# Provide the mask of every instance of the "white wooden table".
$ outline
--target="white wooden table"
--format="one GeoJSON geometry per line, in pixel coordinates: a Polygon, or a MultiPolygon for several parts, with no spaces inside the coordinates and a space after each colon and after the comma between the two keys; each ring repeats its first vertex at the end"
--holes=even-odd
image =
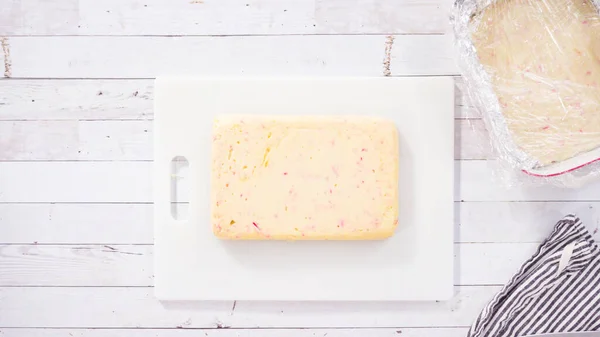
{"type": "Polygon", "coordinates": [[[446,35],[450,0],[58,0],[0,0],[0,70],[5,75],[0,84],[0,336],[285,336],[441,336],[463,336],[481,308],[531,254],[562,214],[578,210],[593,231],[600,222],[600,184],[576,191],[547,188],[504,188],[492,178],[491,157],[482,123],[462,91],[450,38],[446,35]],[[448,303],[323,303],[261,302],[159,303],[153,298],[151,160],[153,77],[163,74],[234,75],[332,75],[383,76],[441,75],[456,77],[456,251],[455,298],[448,303]]]}

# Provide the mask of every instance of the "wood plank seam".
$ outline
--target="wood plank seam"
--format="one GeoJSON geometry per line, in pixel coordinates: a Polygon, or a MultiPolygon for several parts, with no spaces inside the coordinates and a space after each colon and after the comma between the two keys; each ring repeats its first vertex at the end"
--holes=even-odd
{"type": "Polygon", "coordinates": [[[394,40],[394,36],[389,34],[386,38],[385,42],[385,46],[383,66],[384,66],[383,73],[384,76],[389,77],[391,76],[391,54],[394,40]]]}
{"type": "Polygon", "coordinates": [[[7,38],[8,37],[2,37],[0,38],[0,42],[2,49],[3,54],[4,72],[4,77],[6,78],[10,78],[12,70],[11,69],[12,65],[10,53],[10,49],[9,42],[7,38]]]}

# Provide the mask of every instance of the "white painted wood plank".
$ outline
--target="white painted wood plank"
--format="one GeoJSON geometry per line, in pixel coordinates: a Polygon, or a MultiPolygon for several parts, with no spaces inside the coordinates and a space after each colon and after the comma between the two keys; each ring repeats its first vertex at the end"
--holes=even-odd
{"type": "Polygon", "coordinates": [[[97,121],[93,122],[85,121],[20,121],[0,122],[0,160],[6,161],[11,160],[152,160],[152,140],[151,135],[152,121],[97,121]]]}
{"type": "Polygon", "coordinates": [[[90,121],[60,120],[58,121],[0,121],[0,160],[6,161],[17,160],[153,160],[152,137],[152,121],[90,121]]]}
{"type": "Polygon", "coordinates": [[[147,286],[153,285],[153,274],[152,269],[153,261],[152,246],[120,246],[116,245],[90,246],[57,246],[35,245],[0,245],[0,286],[20,286],[24,285],[43,286],[147,286]]]}
{"type": "Polygon", "coordinates": [[[399,35],[386,37],[386,41],[390,41],[390,76],[418,75],[451,75],[458,76],[460,73],[456,63],[453,42],[452,38],[447,35],[399,35]]]}
{"type": "MultiPolygon", "coordinates": [[[[153,160],[152,131],[152,121],[88,121],[60,120],[58,121],[0,121],[0,160],[4,161],[25,160],[111,160],[115,161],[124,160],[153,160]]],[[[488,136],[481,120],[455,120],[455,159],[483,159],[491,157],[488,136]]]]}
{"type": "Polygon", "coordinates": [[[129,119],[142,120],[151,119],[153,114],[153,80],[27,80],[11,79],[0,81],[0,120],[116,120],[129,119]]]}
{"type": "MultiPolygon", "coordinates": [[[[78,245],[66,246],[38,245],[0,245],[0,286],[153,286],[153,247],[144,245],[78,245]]],[[[455,245],[455,285],[503,285],[535,251],[537,243],[467,243],[455,245]]]]}
{"type": "Polygon", "coordinates": [[[493,159],[486,161],[461,161],[456,163],[460,166],[458,181],[460,182],[456,191],[455,200],[474,201],[563,201],[567,200],[578,201],[600,201],[600,179],[580,188],[560,188],[543,183],[545,178],[537,178],[529,176],[519,171],[512,171],[493,159]]]}
{"type": "MultiPolygon", "coordinates": [[[[39,202],[152,202],[151,185],[152,162],[0,162],[0,202],[39,202]]],[[[498,172],[490,161],[456,161],[457,185],[455,200],[470,201],[600,201],[600,182],[593,183],[579,189],[567,189],[547,186],[537,187],[515,185],[514,181],[507,183],[497,177],[498,172]]],[[[178,201],[186,201],[186,195],[178,195],[178,201]]]]}
{"type": "Polygon", "coordinates": [[[78,122],[79,131],[78,150],[77,155],[74,159],[83,160],[153,160],[152,121],[104,121],[106,122],[97,121],[95,122],[78,122]]]}
{"type": "Polygon", "coordinates": [[[44,121],[40,122],[4,122],[0,123],[0,147],[2,150],[0,153],[0,160],[16,160],[29,159],[34,160],[42,153],[42,157],[50,158],[57,157],[72,157],[77,152],[78,142],[78,137],[77,122],[69,122],[44,121]]]}
{"type": "Polygon", "coordinates": [[[151,176],[152,168],[152,162],[0,162],[0,202],[152,202],[151,176]]]}
{"type": "Polygon", "coordinates": [[[476,243],[472,244],[457,244],[455,245],[456,267],[459,271],[455,275],[455,284],[464,285],[504,285],[535,252],[539,244],[535,243],[487,243],[481,244],[476,243]]]}
{"type": "Polygon", "coordinates": [[[466,81],[462,76],[456,76],[455,79],[455,101],[456,105],[462,106],[466,106],[470,107],[474,106],[468,91],[466,81]]]}
{"type": "Polygon", "coordinates": [[[125,244],[151,244],[153,240],[153,204],[47,204],[0,204],[0,244],[125,244]]]}
{"type": "Polygon", "coordinates": [[[295,36],[182,37],[12,37],[7,39],[7,44],[12,60],[11,76],[17,78],[153,78],[159,75],[244,76],[318,76],[322,75],[345,76],[382,76],[388,73],[395,76],[408,75],[455,75],[459,73],[454,61],[451,37],[440,35],[400,35],[394,36],[372,35],[333,35],[295,36]]]}
{"type": "MultiPolygon", "coordinates": [[[[11,79],[0,82],[0,121],[51,120],[147,120],[153,119],[153,81],[148,79],[108,80],[80,80],[72,79],[50,80],[22,79],[11,79]]],[[[474,107],[460,105],[464,100],[458,86],[461,77],[455,77],[455,97],[456,103],[455,118],[480,118],[479,114],[474,112],[474,107]]]]}
{"type": "Polygon", "coordinates": [[[540,243],[550,234],[558,220],[568,214],[575,214],[580,217],[590,232],[595,236],[596,240],[600,239],[600,203],[596,202],[465,202],[459,204],[456,214],[457,231],[454,238],[458,242],[516,242],[532,242],[540,243]]]}
{"type": "Polygon", "coordinates": [[[109,327],[132,328],[173,328],[178,326],[187,328],[216,327],[250,328],[259,327],[271,328],[282,327],[296,328],[301,327],[399,327],[403,326],[422,327],[468,327],[482,308],[500,288],[496,287],[457,287],[455,295],[451,301],[438,303],[426,302],[350,302],[343,305],[333,302],[237,302],[234,311],[232,302],[169,302],[161,303],[154,299],[151,288],[105,288],[36,287],[32,288],[10,287],[0,289],[0,327],[31,327],[94,328],[109,327]]]}
{"type": "Polygon", "coordinates": [[[456,118],[475,119],[482,118],[482,111],[475,107],[475,104],[471,98],[466,86],[465,78],[460,76],[455,76],[455,103],[457,107],[457,111],[456,118]]]}
{"type": "Polygon", "coordinates": [[[472,160],[476,160],[487,159],[496,157],[492,150],[489,135],[482,120],[480,119],[470,119],[468,120],[455,120],[455,159],[472,160]]]}
{"type": "Polygon", "coordinates": [[[381,328],[371,329],[367,328],[353,329],[238,329],[205,329],[201,330],[193,329],[71,329],[67,328],[63,329],[0,328],[0,336],[5,337],[62,337],[66,336],[75,337],[196,337],[200,336],[215,337],[279,337],[283,336],[290,337],[399,337],[399,335],[403,337],[463,337],[468,332],[468,328],[381,328]]]}
{"type": "MultiPolygon", "coordinates": [[[[53,204],[0,204],[0,232],[1,244],[148,244],[153,244],[153,231],[152,204],[53,204]]],[[[581,217],[591,232],[596,232],[596,237],[600,240],[600,202],[456,202],[455,243],[484,243],[488,242],[509,243],[539,243],[548,236],[556,222],[566,214],[573,213],[581,217]]]]}
{"type": "Polygon", "coordinates": [[[396,1],[366,0],[248,0],[244,1],[228,0],[161,1],[157,0],[111,0],[105,1],[81,0],[46,1],[40,0],[11,0],[0,11],[0,35],[240,35],[330,34],[441,33],[447,31],[450,0],[400,0],[396,1]]]}

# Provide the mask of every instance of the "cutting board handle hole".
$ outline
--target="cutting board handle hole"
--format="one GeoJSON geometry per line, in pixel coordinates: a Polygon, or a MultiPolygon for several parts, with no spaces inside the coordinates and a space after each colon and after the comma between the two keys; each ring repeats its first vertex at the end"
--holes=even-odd
{"type": "Polygon", "coordinates": [[[184,156],[175,156],[171,162],[171,178],[170,180],[171,184],[170,188],[171,194],[171,214],[174,220],[187,220],[189,213],[189,197],[190,191],[189,162],[184,156]]]}

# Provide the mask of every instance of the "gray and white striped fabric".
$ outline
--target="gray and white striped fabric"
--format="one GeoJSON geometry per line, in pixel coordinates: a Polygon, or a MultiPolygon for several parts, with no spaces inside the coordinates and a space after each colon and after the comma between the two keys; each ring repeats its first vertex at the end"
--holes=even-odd
{"type": "Polygon", "coordinates": [[[551,235],[542,243],[533,257],[524,264],[518,272],[484,309],[471,328],[468,337],[517,337],[543,333],[562,332],[600,331],[600,255],[596,244],[582,222],[575,215],[569,215],[557,223],[551,235]]]}

